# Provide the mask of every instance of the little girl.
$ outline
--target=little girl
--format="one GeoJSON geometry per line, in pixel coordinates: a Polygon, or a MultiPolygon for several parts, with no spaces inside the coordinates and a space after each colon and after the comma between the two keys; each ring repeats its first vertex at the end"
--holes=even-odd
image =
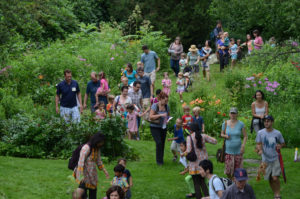
{"type": "Polygon", "coordinates": [[[237,58],[238,48],[239,47],[235,44],[235,40],[236,39],[232,38],[230,40],[230,47],[229,51],[231,56],[231,61],[232,59],[231,64],[231,68],[232,70],[234,66],[235,66],[237,58]]]}
{"type": "Polygon", "coordinates": [[[101,85],[97,90],[96,95],[95,93],[96,101],[96,106],[98,103],[98,95],[100,99],[100,100],[104,102],[105,106],[108,102],[107,97],[107,95],[110,91],[108,84],[108,82],[105,77],[105,73],[104,72],[100,72],[99,74],[100,84],[101,85]]]}
{"type": "Polygon", "coordinates": [[[180,68],[180,70],[182,73],[187,63],[186,54],[185,53],[181,53],[181,58],[179,62],[180,68]]]}
{"type": "Polygon", "coordinates": [[[163,88],[163,92],[167,94],[169,96],[171,84],[172,84],[171,80],[168,75],[168,72],[164,72],[164,79],[162,81],[163,88]]]}
{"type": "Polygon", "coordinates": [[[108,103],[106,107],[106,111],[107,111],[110,117],[111,117],[114,111],[113,110],[113,105],[115,96],[113,95],[108,95],[108,103]]]}
{"type": "Polygon", "coordinates": [[[183,103],[182,94],[184,92],[185,88],[185,82],[183,77],[183,73],[181,72],[178,73],[178,78],[176,83],[177,85],[177,92],[179,93],[180,97],[180,102],[183,103]]]}
{"type": "Polygon", "coordinates": [[[101,100],[98,106],[98,108],[95,112],[97,121],[98,120],[100,120],[105,119],[106,115],[105,108],[105,103],[102,101],[101,100]]]}
{"type": "Polygon", "coordinates": [[[126,106],[127,111],[127,115],[126,118],[128,121],[128,139],[131,140],[133,135],[134,136],[137,138],[138,127],[137,116],[140,117],[144,117],[142,116],[146,113],[140,114],[135,111],[135,109],[134,105],[130,104],[126,106]]]}

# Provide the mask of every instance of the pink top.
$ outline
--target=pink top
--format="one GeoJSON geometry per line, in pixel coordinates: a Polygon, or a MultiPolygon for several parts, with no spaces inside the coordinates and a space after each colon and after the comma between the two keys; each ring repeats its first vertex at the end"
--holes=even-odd
{"type": "Polygon", "coordinates": [[[252,51],[253,50],[252,41],[254,40],[249,40],[247,43],[248,51],[252,51]]]}
{"type": "Polygon", "coordinates": [[[98,108],[95,112],[96,114],[96,118],[99,119],[105,119],[105,110],[100,111],[98,108]]]}
{"type": "MultiPolygon", "coordinates": [[[[255,44],[260,44],[258,45],[263,45],[263,41],[261,36],[259,36],[255,38],[254,43],[255,44]]],[[[255,49],[259,50],[263,47],[257,46],[255,45],[255,46],[254,45],[255,49]]]]}
{"type": "Polygon", "coordinates": [[[171,79],[163,79],[162,82],[163,88],[163,92],[167,94],[168,96],[170,92],[171,83],[172,85],[171,79]]]}
{"type": "Polygon", "coordinates": [[[134,112],[130,113],[128,111],[127,116],[128,124],[128,128],[130,132],[137,132],[138,128],[136,127],[138,127],[137,122],[137,116],[138,116],[137,112],[133,111],[134,112]]]}
{"type": "Polygon", "coordinates": [[[99,93],[100,91],[100,93],[103,92],[108,91],[109,90],[108,83],[106,79],[102,79],[100,80],[101,84],[100,83],[101,86],[97,89],[97,93],[99,93]],[[104,88],[103,86],[104,84],[104,88]]]}

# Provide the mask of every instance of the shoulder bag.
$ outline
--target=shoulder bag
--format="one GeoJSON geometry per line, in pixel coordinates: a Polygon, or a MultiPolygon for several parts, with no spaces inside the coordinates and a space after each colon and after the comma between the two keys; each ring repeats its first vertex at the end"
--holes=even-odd
{"type": "Polygon", "coordinates": [[[195,162],[197,160],[197,156],[195,152],[194,145],[193,141],[191,136],[189,136],[191,141],[192,149],[186,156],[186,159],[192,162],[195,162]]]}
{"type": "MultiPolygon", "coordinates": [[[[225,152],[226,146],[225,142],[226,144],[226,140],[225,138],[223,144],[222,148],[218,149],[216,154],[217,162],[219,162],[224,163],[225,161],[225,152]]],[[[225,128],[224,133],[226,136],[227,122],[228,121],[225,121],[225,128]]]]}

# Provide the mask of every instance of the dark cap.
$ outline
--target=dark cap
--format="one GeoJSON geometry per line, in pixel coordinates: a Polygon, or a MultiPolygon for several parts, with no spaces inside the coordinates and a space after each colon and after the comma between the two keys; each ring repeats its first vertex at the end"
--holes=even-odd
{"type": "Polygon", "coordinates": [[[236,170],[235,168],[234,175],[235,179],[238,181],[248,180],[248,176],[246,170],[242,168],[237,168],[236,170]]]}
{"type": "Polygon", "coordinates": [[[274,121],[274,118],[270,115],[266,115],[263,120],[269,120],[274,121]]]}
{"type": "Polygon", "coordinates": [[[230,109],[230,113],[233,113],[237,114],[238,113],[238,109],[235,107],[231,107],[230,109]]]}

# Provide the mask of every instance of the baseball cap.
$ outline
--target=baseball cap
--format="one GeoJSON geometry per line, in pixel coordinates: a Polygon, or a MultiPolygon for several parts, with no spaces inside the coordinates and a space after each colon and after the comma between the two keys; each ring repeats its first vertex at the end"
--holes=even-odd
{"type": "Polygon", "coordinates": [[[232,107],[231,109],[230,107],[230,113],[236,113],[237,114],[238,113],[238,109],[236,107],[232,107]]]}
{"type": "Polygon", "coordinates": [[[274,120],[273,116],[270,115],[266,115],[263,120],[269,120],[274,121],[274,120]]]}
{"type": "Polygon", "coordinates": [[[246,170],[242,168],[237,168],[236,170],[235,168],[234,175],[235,179],[238,181],[248,180],[248,176],[246,170]]]}

